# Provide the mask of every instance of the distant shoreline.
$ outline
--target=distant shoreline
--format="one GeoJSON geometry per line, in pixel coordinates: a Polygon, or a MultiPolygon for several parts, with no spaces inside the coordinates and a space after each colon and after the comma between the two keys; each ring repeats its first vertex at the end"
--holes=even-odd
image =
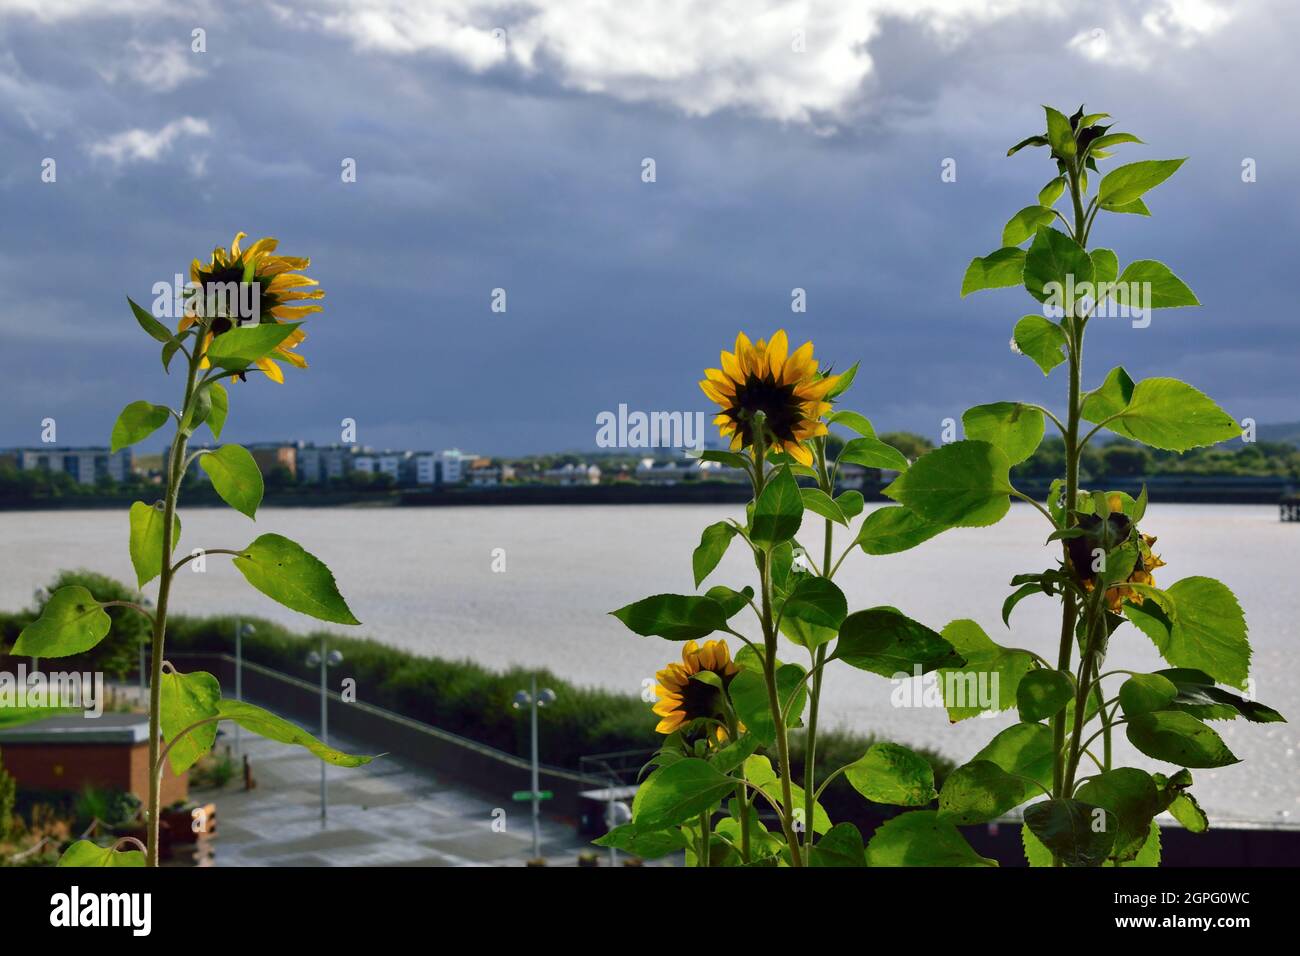
{"type": "MultiPolygon", "coordinates": [[[[749,499],[749,486],[732,482],[694,482],[671,485],[625,483],[584,486],[522,485],[436,490],[397,489],[375,492],[315,490],[284,493],[268,492],[262,504],[268,507],[440,507],[500,505],[705,504],[745,504],[749,499]]],[[[1145,480],[1151,500],[1167,503],[1276,505],[1295,494],[1295,483],[1275,478],[1230,478],[1162,476],[1145,480]]],[[[0,511],[56,511],[125,508],[141,498],[137,495],[88,495],[51,498],[0,498],[0,511]]],[[[1097,482],[1098,486],[1137,495],[1145,479],[1113,478],[1097,482]]],[[[1016,487],[1037,500],[1044,500],[1049,492],[1050,482],[1021,479],[1016,487]]],[[[203,496],[186,498],[186,507],[222,507],[220,500],[210,492],[203,496]]],[[[887,502],[878,484],[861,490],[868,502],[887,502]]]]}

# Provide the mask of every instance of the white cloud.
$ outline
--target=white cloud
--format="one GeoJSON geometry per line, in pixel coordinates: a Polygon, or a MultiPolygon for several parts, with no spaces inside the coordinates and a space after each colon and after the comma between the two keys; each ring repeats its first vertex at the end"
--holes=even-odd
{"type": "Polygon", "coordinates": [[[1099,12],[1097,25],[1081,31],[1068,40],[1067,48],[1093,62],[1144,69],[1152,65],[1165,48],[1186,49],[1212,36],[1231,21],[1234,12],[1219,0],[1154,0],[1145,11],[1118,8],[1112,13],[1099,12]]]}
{"type": "Polygon", "coordinates": [[[134,39],[127,46],[128,54],[124,58],[120,50],[113,51],[114,57],[113,65],[100,71],[100,75],[108,82],[113,83],[125,78],[154,92],[170,92],[186,82],[204,74],[198,63],[202,55],[191,52],[188,44],[150,45],[134,39]]]}
{"type": "Polygon", "coordinates": [[[157,162],[167,152],[180,137],[206,137],[210,135],[210,128],[207,121],[189,116],[183,116],[154,131],[137,128],[121,132],[91,145],[90,152],[92,156],[107,158],[118,165],[131,161],[157,162]]]}
{"type": "MultiPolygon", "coordinates": [[[[548,75],[567,88],[633,102],[661,102],[698,117],[731,108],[774,120],[811,124],[822,132],[860,106],[862,86],[875,67],[869,48],[887,17],[919,24],[946,47],[961,43],[979,28],[1030,13],[1049,18],[1095,12],[1102,21],[1110,8],[1127,18],[1125,3],[1085,3],[1081,0],[659,0],[574,0],[522,3],[517,0],[445,0],[434,9],[424,0],[308,0],[300,6],[310,23],[351,38],[359,49],[402,55],[426,53],[447,57],[478,73],[507,64],[532,75],[548,75]],[[795,49],[802,35],[803,53],[795,49]]],[[[1156,0],[1134,28],[1152,39],[1184,45],[1216,31],[1228,18],[1215,0],[1156,0]]],[[[1071,43],[1085,55],[1107,55],[1083,46],[1091,31],[1071,43]]]]}

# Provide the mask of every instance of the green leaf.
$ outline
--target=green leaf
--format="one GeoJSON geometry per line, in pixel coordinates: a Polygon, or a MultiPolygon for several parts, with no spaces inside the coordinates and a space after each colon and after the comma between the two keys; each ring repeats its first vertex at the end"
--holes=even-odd
{"type": "Polygon", "coordinates": [[[839,659],[853,667],[891,678],[900,673],[913,677],[915,666],[920,666],[922,674],[944,667],[959,667],[965,662],[949,642],[936,632],[890,608],[875,608],[854,613],[845,618],[831,659],[839,659]]]}
{"type": "Polygon", "coordinates": [[[1034,361],[1047,376],[1052,369],[1068,360],[1065,350],[1068,342],[1065,332],[1060,326],[1040,315],[1027,315],[1018,321],[1013,331],[1013,342],[1020,352],[1034,361]]]}
{"type": "Polygon", "coordinates": [[[940,819],[936,811],[918,810],[901,814],[887,821],[879,827],[867,845],[867,865],[874,867],[907,866],[912,867],[986,867],[997,866],[997,861],[979,856],[953,823],[940,819]]]}
{"type": "Polygon", "coordinates": [[[961,290],[962,298],[975,291],[1021,285],[1026,259],[1026,251],[1016,246],[1000,248],[984,258],[977,257],[972,260],[964,275],[961,290]]]}
{"type": "Polygon", "coordinates": [[[1143,200],[1137,199],[1130,203],[1109,207],[1108,211],[1113,213],[1126,214],[1132,214],[1144,216],[1152,215],[1143,200]]]}
{"type": "Polygon", "coordinates": [[[1065,159],[1073,157],[1077,151],[1077,146],[1072,125],[1066,116],[1053,108],[1044,106],[1047,122],[1047,136],[1054,156],[1065,159]]]}
{"type": "Polygon", "coordinates": [[[846,767],[845,776],[856,791],[867,799],[877,803],[900,806],[926,806],[937,796],[933,770],[926,760],[908,748],[898,744],[887,742],[879,742],[872,745],[861,758],[846,767]]]}
{"type": "Polygon", "coordinates": [[[1039,229],[1026,255],[1023,276],[1025,289],[1041,303],[1052,299],[1062,306],[1069,315],[1072,304],[1065,300],[1065,291],[1069,288],[1092,282],[1094,274],[1092,261],[1087,252],[1072,238],[1059,230],[1044,227],[1039,229]]]}
{"type": "Polygon", "coordinates": [[[1167,678],[1159,674],[1134,674],[1121,685],[1118,697],[1120,706],[1126,717],[1166,709],[1173,701],[1178,693],[1177,687],[1167,678]]]}
{"type": "Polygon", "coordinates": [[[214,438],[219,440],[227,418],[229,409],[229,398],[226,389],[220,383],[214,382],[207,386],[211,408],[207,420],[207,424],[214,438]]]}
{"type": "Polygon", "coordinates": [[[166,373],[170,372],[169,366],[176,352],[181,348],[182,342],[182,337],[177,337],[163,346],[160,355],[162,364],[166,373]]]}
{"type": "Polygon", "coordinates": [[[941,533],[951,527],[945,523],[928,521],[904,506],[888,506],[874,510],[864,520],[855,541],[866,554],[883,555],[897,553],[908,550],[941,533]]]}
{"type": "Polygon", "coordinates": [[[211,364],[229,370],[242,371],[259,359],[267,357],[291,335],[301,323],[286,323],[262,322],[255,325],[239,326],[215,337],[205,353],[211,364]]]}
{"type": "Polygon", "coordinates": [[[1010,148],[1007,153],[1008,157],[1028,146],[1038,147],[1048,145],[1048,140],[1045,136],[1039,135],[1035,135],[1026,138],[1010,148]]]}
{"type": "Polygon", "coordinates": [[[848,462],[868,467],[902,471],[906,471],[909,466],[908,460],[898,449],[873,437],[861,437],[847,442],[838,455],[838,462],[848,462]]]}
{"type": "Polygon", "coordinates": [[[1094,283],[1098,286],[1097,295],[1099,299],[1103,295],[1100,287],[1115,281],[1118,276],[1118,258],[1113,250],[1102,248],[1092,250],[1089,254],[1094,266],[1094,283]]]}
{"type": "Polygon", "coordinates": [[[947,624],[941,635],[966,662],[963,666],[941,669],[939,683],[950,721],[955,722],[977,716],[984,712],[1010,709],[1016,705],[1017,685],[1033,666],[1034,658],[1028,651],[1003,647],[993,642],[974,620],[960,619],[947,624]]]}
{"type": "Polygon", "coordinates": [[[827,519],[847,526],[848,520],[840,508],[832,498],[824,492],[816,488],[801,488],[801,495],[805,510],[813,512],[827,519]]]}
{"type": "Polygon", "coordinates": [[[162,673],[160,687],[160,722],[164,741],[171,745],[168,757],[174,773],[180,776],[212,749],[217,733],[218,704],[221,698],[221,690],[217,679],[209,673],[201,671],[183,674],[173,671],[162,673]],[[197,722],[210,721],[194,728],[197,722]]]}
{"type": "Polygon", "coordinates": [[[1119,277],[1116,293],[1120,300],[1132,306],[1140,305],[1145,308],[1170,308],[1201,305],[1191,289],[1163,263],[1153,260],[1138,260],[1127,265],[1119,277]],[[1135,285],[1140,287],[1137,296],[1132,296],[1129,291],[1135,285]]]}
{"type": "Polygon", "coordinates": [[[266,534],[259,537],[232,560],[234,564],[253,587],[282,605],[318,619],[340,624],[355,625],[359,623],[338,591],[332,574],[326,565],[291,540],[276,534],[266,534]]]}
{"type": "Polygon", "coordinates": [[[245,730],[267,739],[304,748],[325,762],[335,766],[351,768],[367,764],[375,758],[369,756],[348,754],[327,745],[283,718],[250,703],[222,698],[217,705],[221,719],[232,720],[245,730]]]}
{"type": "Polygon", "coordinates": [[[769,549],[794,537],[801,526],[804,508],[800,490],[788,466],[782,466],[770,475],[755,504],[751,527],[750,539],[757,547],[769,549]]]}
{"type": "Polygon", "coordinates": [[[858,412],[847,410],[839,410],[834,412],[827,417],[828,423],[845,425],[863,437],[875,438],[876,434],[872,423],[864,416],[858,412]]]}
{"type": "Polygon", "coordinates": [[[1161,711],[1139,714],[1128,718],[1126,729],[1128,739],[1138,750],[1150,757],[1191,768],[1216,768],[1240,762],[1214,730],[1190,714],[1179,711],[1161,711]]]}
{"type": "Polygon", "coordinates": [[[992,525],[1009,511],[1011,486],[1009,476],[1010,462],[1002,451],[988,442],[967,440],[944,445],[920,457],[909,469],[883,490],[884,494],[909,508],[924,519],[949,526],[968,527],[992,525]]]}
{"type": "Polygon", "coordinates": [[[991,742],[973,756],[972,760],[986,760],[995,764],[1012,776],[1028,778],[1023,782],[1023,802],[1043,791],[1028,781],[1034,781],[1046,788],[1051,788],[1053,773],[1053,748],[1051,728],[1044,723],[1018,723],[1007,728],[995,736],[991,742]]]}
{"type": "Polygon", "coordinates": [[[863,512],[865,501],[861,492],[849,489],[843,492],[833,500],[847,519],[851,520],[863,512]]]}
{"type": "Polygon", "coordinates": [[[1119,133],[1107,134],[1099,137],[1091,143],[1091,150],[1104,149],[1117,145],[1128,143],[1144,144],[1135,134],[1121,132],[1119,133]]]}
{"type": "MultiPolygon", "coordinates": [[[[780,806],[783,802],[782,785],[768,758],[761,755],[756,755],[747,759],[744,764],[744,778],[760,788],[780,806]]],[[[812,824],[813,833],[827,833],[831,828],[831,821],[819,802],[814,802],[814,812],[812,824]]],[[[805,797],[803,789],[797,785],[791,784],[791,801],[795,812],[802,815],[805,805],[805,797]]]]}
{"type": "Polygon", "coordinates": [[[679,641],[699,639],[726,627],[727,616],[722,606],[712,598],[686,595],[660,594],[630,604],[611,613],[635,633],[645,636],[656,636],[679,641]]]}
{"type": "Polygon", "coordinates": [[[608,832],[592,842],[597,846],[614,848],[645,860],[653,860],[687,848],[687,840],[681,829],[673,828],[646,832],[631,824],[624,824],[608,832]]]}
{"type": "Polygon", "coordinates": [[[1179,580],[1166,589],[1178,611],[1169,628],[1145,606],[1124,605],[1124,614],[1151,638],[1162,657],[1173,666],[1199,669],[1217,681],[1243,689],[1247,686],[1251,653],[1244,614],[1233,592],[1221,582],[1209,577],[1195,576],[1179,580]]]}
{"type": "Polygon", "coordinates": [[[796,644],[813,649],[834,639],[848,612],[846,599],[840,588],[827,578],[810,575],[803,575],[780,607],[780,631],[796,644]]]}
{"type": "Polygon", "coordinates": [[[1121,412],[1126,408],[1131,400],[1135,386],[1130,376],[1122,367],[1116,367],[1109,372],[1102,385],[1086,394],[1081,407],[1081,415],[1085,420],[1096,423],[1121,412]]]}
{"type": "Polygon", "coordinates": [[[198,390],[194,395],[189,406],[182,417],[181,428],[186,435],[190,435],[201,425],[207,421],[212,411],[212,399],[211,394],[206,388],[198,390]]]}
{"type": "Polygon", "coordinates": [[[87,839],[74,841],[63,854],[55,866],[62,867],[98,867],[125,868],[146,867],[145,855],[137,850],[115,850],[111,847],[102,847],[87,839]]]}
{"type": "Polygon", "coordinates": [[[720,585],[711,587],[704,596],[715,601],[722,607],[725,617],[728,619],[743,609],[754,596],[753,588],[746,587],[739,591],[720,585]]]}
{"type": "Polygon", "coordinates": [[[1041,668],[1029,672],[1020,682],[1016,690],[1017,705],[1021,721],[1028,722],[1043,720],[1054,716],[1068,704],[1074,693],[1074,685],[1069,675],[1059,670],[1041,668]]]}
{"type": "Polygon", "coordinates": [[[1057,176],[1046,184],[1038,194],[1039,205],[1043,207],[1053,207],[1063,193],[1066,185],[1065,178],[1061,176],[1057,176]]]}
{"type": "Polygon", "coordinates": [[[1041,443],[1044,434],[1045,422],[1043,412],[1038,408],[1018,402],[1000,402],[973,407],[963,414],[964,435],[969,439],[988,442],[1001,450],[1013,466],[1028,459],[1041,443]]]}
{"type": "Polygon", "coordinates": [[[699,587],[703,580],[716,568],[737,532],[733,525],[725,521],[720,521],[705,528],[699,544],[693,552],[692,563],[695,587],[699,587]]]}
{"type": "Polygon", "coordinates": [[[11,651],[11,655],[44,658],[64,657],[84,652],[96,646],[109,632],[112,620],[87,588],[80,586],[67,586],[58,589],[50,596],[38,618],[22,630],[11,651]]]}
{"type": "Polygon", "coordinates": [[[1107,828],[1114,831],[1114,843],[1110,854],[1118,863],[1135,859],[1146,843],[1153,819],[1161,810],[1159,792],[1151,775],[1139,769],[1126,767],[1104,772],[1084,782],[1075,793],[1078,800],[1104,809],[1110,818],[1106,820],[1107,828]]]}
{"type": "Polygon", "coordinates": [[[1114,830],[1105,827],[1105,810],[1073,799],[1050,799],[1027,807],[1024,812],[1025,824],[1045,847],[1059,857],[1064,865],[1088,867],[1101,865],[1109,855],[1116,839],[1114,830]]]}
{"type": "Polygon", "coordinates": [[[1103,177],[1099,189],[1098,200],[1101,208],[1110,210],[1134,202],[1150,189],[1168,179],[1185,162],[1185,158],[1172,160],[1144,160],[1118,167],[1103,177]]]}
{"type": "Polygon", "coordinates": [[[1019,211],[1007,222],[1002,235],[1002,247],[1011,247],[1018,246],[1033,235],[1039,227],[1050,224],[1055,215],[1048,204],[1027,206],[1019,211]]]}
{"type": "Polygon", "coordinates": [[[736,779],[720,773],[704,759],[687,758],[661,768],[652,773],[638,789],[633,804],[633,822],[639,830],[652,831],[683,823],[715,805],[736,787],[736,779]]]}
{"type": "Polygon", "coordinates": [[[1007,773],[991,761],[976,760],[955,769],[946,779],[939,797],[939,818],[958,825],[965,825],[989,822],[1003,815],[1024,801],[1024,782],[1007,773]]]}
{"type": "Polygon", "coordinates": [[[812,847],[808,865],[812,867],[866,867],[864,843],[860,832],[853,823],[844,822],[835,825],[812,847]]]}
{"type": "Polygon", "coordinates": [[[240,445],[229,444],[199,457],[199,465],[209,477],[215,490],[222,499],[233,508],[253,519],[263,497],[264,488],[263,479],[259,467],[251,454],[240,445]]]}
{"type": "Polygon", "coordinates": [[[1193,795],[1188,792],[1182,792],[1172,800],[1168,809],[1172,816],[1187,830],[1194,833],[1206,832],[1209,828],[1208,817],[1193,795]]]}
{"type": "Polygon", "coordinates": [[[840,374],[836,382],[827,394],[827,399],[832,400],[847,392],[852,385],[859,370],[860,362],[855,362],[852,366],[843,373],[840,374]]]}
{"type": "MultiPolygon", "coordinates": [[[[776,728],[769,702],[766,682],[761,672],[747,669],[743,669],[733,677],[727,691],[737,715],[749,733],[762,745],[770,747],[776,743],[776,728]]],[[[777,693],[780,704],[784,709],[798,692],[794,705],[789,708],[792,721],[802,710],[806,696],[806,689],[799,684],[804,672],[798,665],[789,664],[779,667],[777,673],[777,693]]]]}
{"type": "Polygon", "coordinates": [[[1235,719],[1239,716],[1256,723],[1285,722],[1285,718],[1274,709],[1256,701],[1246,699],[1214,685],[1214,679],[1202,671],[1188,668],[1174,668],[1158,671],[1157,675],[1171,681],[1177,690],[1177,695],[1167,709],[1182,711],[1202,720],[1235,719]]]}
{"type": "MultiPolygon", "coordinates": [[[[129,525],[130,529],[129,550],[132,563],[137,575],[138,586],[142,587],[161,573],[164,560],[170,560],[170,555],[164,557],[163,550],[164,513],[161,508],[135,501],[131,506],[129,513],[129,525]]],[[[181,524],[178,516],[173,516],[172,546],[173,553],[181,535],[181,524]]]]}
{"type": "Polygon", "coordinates": [[[133,445],[146,438],[166,423],[170,413],[167,407],[142,401],[137,401],[127,405],[119,415],[112,429],[110,453],[114,454],[121,449],[133,445]]]}
{"type": "Polygon", "coordinates": [[[128,297],[128,302],[136,320],[143,330],[158,342],[167,343],[174,341],[174,335],[148,311],[144,309],[128,297]]]}
{"type": "MultiPolygon", "coordinates": [[[[1113,432],[1159,449],[1182,452],[1193,448],[1215,444],[1241,435],[1240,426],[1214,402],[1194,387],[1173,378],[1148,378],[1134,386],[1129,404],[1106,427],[1113,432]]],[[[1086,401],[1084,405],[1085,419],[1096,421],[1088,415],[1091,411],[1086,401]]]]}

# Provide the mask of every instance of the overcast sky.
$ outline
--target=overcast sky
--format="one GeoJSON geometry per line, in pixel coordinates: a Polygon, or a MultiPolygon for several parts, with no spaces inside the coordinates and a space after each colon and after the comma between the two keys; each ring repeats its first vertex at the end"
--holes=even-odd
{"type": "Polygon", "coordinates": [[[155,345],[141,334],[125,306],[239,231],[280,237],[282,253],[309,256],[327,297],[302,349],[312,366],[280,387],[263,379],[237,386],[228,440],[338,440],[340,419],[355,418],[363,444],[516,453],[593,447],[601,410],[708,410],[695,382],[742,327],[754,338],[785,326],[794,345],[812,337],[823,360],[864,366],[850,400],[883,430],[909,428],[937,438],[941,420],[977,403],[1015,398],[1057,402],[1065,384],[1007,349],[1012,325],[1035,304],[1020,290],[957,295],[967,261],[998,248],[1002,225],[1054,174],[1042,150],[1005,157],[1007,146],[1044,128],[1041,103],[1107,112],[1150,145],[1124,147],[1120,160],[1190,156],[1181,173],[1146,197],[1155,217],[1101,218],[1093,243],[1168,263],[1200,296],[1204,307],[1162,312],[1146,330],[1113,319],[1090,332],[1088,369],[1092,382],[1121,361],[1136,376],[1177,375],[1206,390],[1239,419],[1298,421],[1295,287],[1300,159],[1292,65],[1300,18],[1294,3],[910,0],[495,2],[491,0],[296,0],[291,4],[149,2],[145,0],[0,0],[0,446],[37,443],[43,418],[56,418],[60,444],[105,444],[115,415],[129,400],[176,401],[182,381],[162,377],[155,345]],[[792,288],[806,288],[808,312],[791,313],[792,288]],[[492,289],[506,289],[506,313],[491,311],[492,289]],[[340,181],[343,159],[356,160],[357,182],[340,181]],[[1242,182],[1243,159],[1256,161],[1258,182],[1242,182]],[[57,181],[41,182],[44,159],[56,160],[57,181]],[[644,158],[655,159],[657,182],[642,182],[644,158]],[[206,52],[191,52],[194,29],[206,30],[206,52]],[[940,180],[947,159],[956,160],[957,182],[940,180]]]}

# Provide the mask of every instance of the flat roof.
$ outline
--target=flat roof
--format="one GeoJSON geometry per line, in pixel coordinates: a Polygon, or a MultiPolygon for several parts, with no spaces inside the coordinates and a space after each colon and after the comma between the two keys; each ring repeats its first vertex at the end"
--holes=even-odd
{"type": "Polygon", "coordinates": [[[127,744],[148,743],[148,719],[146,714],[105,713],[95,718],[75,714],[53,716],[0,730],[0,746],[16,744],[127,744]]]}

